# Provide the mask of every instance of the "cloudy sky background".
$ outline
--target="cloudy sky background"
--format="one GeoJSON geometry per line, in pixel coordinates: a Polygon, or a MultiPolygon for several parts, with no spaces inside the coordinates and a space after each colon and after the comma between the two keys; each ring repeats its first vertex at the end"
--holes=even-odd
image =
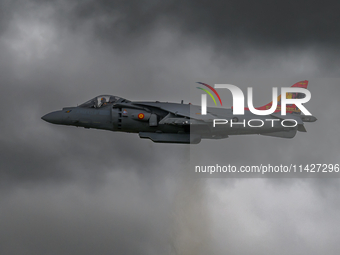
{"type": "MultiPolygon", "coordinates": [[[[315,178],[264,179],[192,178],[189,159],[198,165],[223,159],[224,164],[244,165],[273,164],[339,163],[339,60],[340,26],[337,1],[313,5],[308,1],[286,1],[279,3],[264,1],[169,1],[165,3],[156,1],[58,1],[0,1],[0,108],[0,254],[283,254],[338,254],[340,232],[338,228],[340,203],[339,195],[339,179],[315,178]],[[258,136],[234,137],[218,141],[203,141],[196,146],[155,144],[148,140],[139,139],[138,135],[52,125],[41,120],[42,115],[66,106],[76,106],[99,94],[112,94],[132,100],[141,100],[178,102],[191,100],[190,90],[196,87],[195,82],[236,84],[245,92],[247,87],[254,86],[256,106],[270,102],[272,87],[292,86],[295,82],[308,79],[312,98],[305,106],[318,118],[318,122],[305,124],[309,133],[299,133],[291,140],[258,136]]],[[[231,106],[231,96],[222,92],[224,101],[231,106]]]]}

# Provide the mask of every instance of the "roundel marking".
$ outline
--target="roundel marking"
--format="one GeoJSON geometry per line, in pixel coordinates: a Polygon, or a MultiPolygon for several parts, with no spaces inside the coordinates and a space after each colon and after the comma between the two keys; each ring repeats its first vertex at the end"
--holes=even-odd
{"type": "Polygon", "coordinates": [[[143,119],[144,118],[144,114],[143,113],[139,113],[138,116],[139,119],[143,119]]]}

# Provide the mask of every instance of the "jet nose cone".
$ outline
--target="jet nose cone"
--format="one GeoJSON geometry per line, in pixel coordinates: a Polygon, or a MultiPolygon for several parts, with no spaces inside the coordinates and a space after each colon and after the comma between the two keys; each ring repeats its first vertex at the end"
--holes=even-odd
{"type": "Polygon", "coordinates": [[[45,115],[40,118],[47,122],[55,124],[62,124],[63,119],[63,115],[61,111],[55,111],[57,112],[52,112],[45,115]]]}
{"type": "Polygon", "coordinates": [[[40,118],[45,121],[48,121],[48,116],[47,118],[48,114],[45,115],[40,118]]]}

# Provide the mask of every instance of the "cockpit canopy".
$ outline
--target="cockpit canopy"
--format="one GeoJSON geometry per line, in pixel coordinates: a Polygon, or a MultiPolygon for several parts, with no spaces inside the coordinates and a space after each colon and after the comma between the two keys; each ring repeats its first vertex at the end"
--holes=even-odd
{"type": "Polygon", "coordinates": [[[100,95],[80,105],[79,106],[79,107],[88,108],[98,108],[106,106],[106,105],[118,103],[129,102],[128,100],[116,96],[108,95],[100,95]]]}

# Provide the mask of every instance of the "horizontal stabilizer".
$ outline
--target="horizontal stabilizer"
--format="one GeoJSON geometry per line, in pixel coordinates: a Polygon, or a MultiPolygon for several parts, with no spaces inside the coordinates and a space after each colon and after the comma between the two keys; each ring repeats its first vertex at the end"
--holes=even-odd
{"type": "Polygon", "coordinates": [[[318,119],[316,117],[312,116],[301,116],[302,121],[305,122],[314,122],[318,119]]]}

